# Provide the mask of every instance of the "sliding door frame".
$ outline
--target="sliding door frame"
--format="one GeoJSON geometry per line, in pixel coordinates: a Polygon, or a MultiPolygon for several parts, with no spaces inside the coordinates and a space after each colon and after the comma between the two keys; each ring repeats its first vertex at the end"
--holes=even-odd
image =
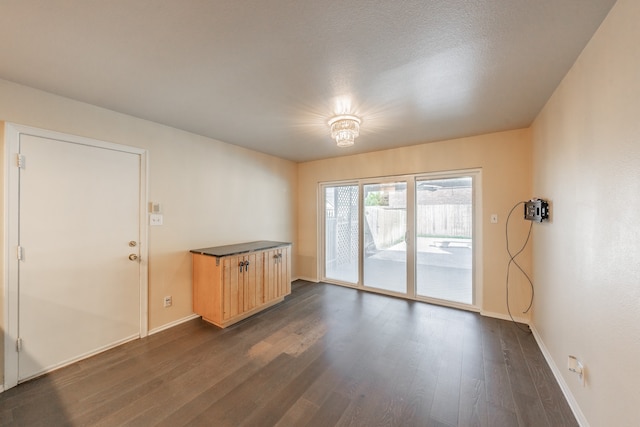
{"type": "Polygon", "coordinates": [[[408,299],[479,312],[483,303],[483,286],[482,279],[483,275],[482,238],[482,169],[478,168],[468,169],[375,177],[337,181],[319,182],[318,189],[318,269],[321,281],[342,286],[408,299]],[[472,304],[467,304],[431,298],[417,295],[416,270],[416,181],[423,180],[455,178],[469,175],[472,179],[472,210],[473,214],[472,235],[472,304]],[[364,286],[364,234],[362,228],[364,219],[364,207],[363,186],[368,183],[397,182],[407,182],[406,225],[407,231],[406,244],[407,256],[406,263],[407,271],[406,275],[407,281],[406,294],[402,294],[364,286]],[[345,185],[357,185],[359,198],[358,205],[358,282],[354,284],[326,277],[326,258],[325,229],[326,221],[325,188],[345,185]]]}
{"type": "MultiPolygon", "coordinates": [[[[362,278],[362,252],[361,250],[363,242],[360,230],[360,223],[358,227],[358,279],[357,283],[351,283],[335,279],[328,279],[326,275],[326,210],[325,189],[328,187],[351,186],[358,186],[359,198],[362,190],[362,186],[358,180],[346,180],[344,181],[335,181],[319,183],[318,190],[318,238],[318,270],[320,273],[321,281],[347,287],[359,289],[362,278]]],[[[359,223],[363,213],[362,203],[358,202],[358,219],[359,223]]]]}
{"type": "MultiPolygon", "coordinates": [[[[421,301],[473,311],[480,312],[482,305],[482,236],[482,172],[481,168],[468,169],[419,174],[415,174],[415,182],[422,180],[432,180],[456,178],[466,176],[471,177],[472,181],[472,289],[472,304],[459,303],[454,301],[443,300],[422,296],[418,296],[416,292],[413,299],[421,301]]],[[[414,279],[413,286],[414,293],[417,291],[417,283],[414,279]]],[[[414,227],[417,226],[414,222],[414,227]]]]}
{"type": "Polygon", "coordinates": [[[406,226],[405,231],[406,255],[405,292],[403,293],[367,286],[364,282],[364,253],[363,249],[364,241],[364,233],[361,228],[359,231],[361,246],[359,264],[359,279],[358,288],[363,290],[410,299],[415,299],[415,286],[411,286],[415,281],[415,240],[413,237],[413,232],[415,225],[415,209],[414,198],[409,195],[415,193],[415,175],[398,175],[391,176],[368,178],[359,180],[360,192],[360,200],[359,200],[361,216],[360,226],[364,225],[365,217],[364,186],[368,184],[374,184],[397,183],[402,182],[406,183],[406,226]]]}

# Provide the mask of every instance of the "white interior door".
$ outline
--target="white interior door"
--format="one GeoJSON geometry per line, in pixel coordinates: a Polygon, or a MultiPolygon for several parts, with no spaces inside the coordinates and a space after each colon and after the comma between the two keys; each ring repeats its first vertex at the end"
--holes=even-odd
{"type": "Polygon", "coordinates": [[[139,263],[141,236],[140,224],[141,158],[139,154],[43,137],[21,134],[19,138],[19,150],[23,159],[23,167],[19,169],[19,243],[22,253],[18,266],[18,333],[21,346],[18,356],[18,381],[22,381],[139,336],[141,332],[141,276],[139,263]]]}

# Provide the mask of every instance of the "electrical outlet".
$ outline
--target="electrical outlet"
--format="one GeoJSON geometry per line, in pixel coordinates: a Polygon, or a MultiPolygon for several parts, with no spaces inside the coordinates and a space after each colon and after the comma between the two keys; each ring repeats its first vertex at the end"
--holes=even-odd
{"type": "Polygon", "coordinates": [[[579,381],[581,386],[584,387],[586,380],[586,370],[584,364],[574,356],[570,355],[568,357],[568,370],[578,375],[579,381]]]}
{"type": "Polygon", "coordinates": [[[165,308],[173,306],[172,305],[172,296],[165,296],[163,300],[163,303],[165,308]]]}
{"type": "Polygon", "coordinates": [[[152,226],[159,226],[163,225],[163,215],[161,214],[157,214],[153,213],[155,214],[150,214],[149,219],[151,227],[152,226]]]}

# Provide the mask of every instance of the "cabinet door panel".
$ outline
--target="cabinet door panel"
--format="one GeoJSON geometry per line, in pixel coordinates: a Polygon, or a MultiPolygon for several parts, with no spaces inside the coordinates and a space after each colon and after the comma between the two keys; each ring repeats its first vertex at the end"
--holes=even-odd
{"type": "Polygon", "coordinates": [[[290,248],[288,247],[281,250],[281,262],[280,266],[281,270],[281,282],[283,287],[282,291],[282,295],[289,295],[291,292],[291,271],[290,264],[291,260],[290,253],[290,248]]]}
{"type": "Polygon", "coordinates": [[[246,312],[262,304],[263,300],[262,301],[263,288],[262,284],[263,268],[263,259],[262,254],[251,254],[244,257],[244,263],[248,262],[248,268],[245,268],[242,276],[244,291],[243,307],[246,312]]]}
{"type": "Polygon", "coordinates": [[[283,291],[282,276],[282,250],[278,249],[276,252],[276,265],[275,274],[276,294],[276,298],[284,295],[283,291]]]}
{"type": "Polygon", "coordinates": [[[265,297],[265,302],[290,294],[291,290],[290,285],[290,252],[289,248],[282,248],[266,251],[265,254],[265,271],[264,275],[265,281],[264,287],[265,297]]]}
{"type": "Polygon", "coordinates": [[[243,258],[245,263],[249,263],[245,268],[242,274],[242,284],[244,292],[243,293],[243,310],[246,311],[253,309],[255,306],[255,293],[254,289],[253,282],[255,275],[255,257],[247,256],[243,258]]]}
{"type": "Polygon", "coordinates": [[[264,288],[264,301],[267,302],[279,297],[278,276],[279,265],[278,262],[278,250],[270,250],[265,252],[265,267],[264,275],[265,279],[264,288]]]}
{"type": "Polygon", "coordinates": [[[223,319],[225,320],[240,314],[243,310],[243,305],[242,298],[244,289],[241,281],[242,277],[240,271],[240,262],[242,261],[241,257],[230,257],[224,259],[223,297],[224,301],[223,306],[223,319]]]}

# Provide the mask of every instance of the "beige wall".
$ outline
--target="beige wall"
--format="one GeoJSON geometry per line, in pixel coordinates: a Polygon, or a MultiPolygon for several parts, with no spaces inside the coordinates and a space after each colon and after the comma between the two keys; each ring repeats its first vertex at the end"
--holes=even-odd
{"type": "Polygon", "coordinates": [[[545,107],[533,125],[533,191],[552,201],[552,221],[535,229],[533,259],[537,287],[533,325],[578,405],[585,422],[593,426],[637,426],[640,422],[640,225],[638,214],[640,210],[640,25],[640,3],[636,0],[619,0],[545,107]],[[566,369],[567,358],[570,354],[582,359],[587,369],[587,384],[584,388],[579,385],[577,376],[566,369]]]}
{"type": "MultiPolygon", "coordinates": [[[[516,202],[531,198],[531,155],[530,134],[528,130],[517,130],[376,152],[303,163],[298,167],[298,275],[314,281],[320,278],[318,267],[318,233],[317,198],[319,182],[360,178],[478,168],[482,168],[482,214],[481,229],[483,237],[482,253],[483,259],[483,311],[503,316],[507,315],[505,299],[505,274],[508,258],[506,252],[504,226],[507,214],[516,202]],[[499,213],[499,224],[489,224],[490,213],[499,213]]],[[[515,316],[527,318],[522,313],[528,300],[529,294],[522,277],[514,274],[511,293],[515,316]]],[[[511,228],[512,245],[522,244],[527,229],[520,215],[516,215],[511,228]]],[[[530,269],[530,251],[525,251],[519,259],[525,267],[530,269]]],[[[366,140],[363,136],[355,143],[366,144],[366,140]]]]}
{"type": "Polygon", "coordinates": [[[149,151],[149,200],[163,204],[164,226],[149,228],[149,328],[153,329],[191,315],[191,261],[188,249],[255,240],[276,240],[293,242],[295,251],[297,176],[297,167],[295,163],[153,123],[0,80],[0,120],[113,142],[143,148],[149,151]],[[162,300],[164,295],[173,295],[173,307],[163,309],[162,300]]]}

